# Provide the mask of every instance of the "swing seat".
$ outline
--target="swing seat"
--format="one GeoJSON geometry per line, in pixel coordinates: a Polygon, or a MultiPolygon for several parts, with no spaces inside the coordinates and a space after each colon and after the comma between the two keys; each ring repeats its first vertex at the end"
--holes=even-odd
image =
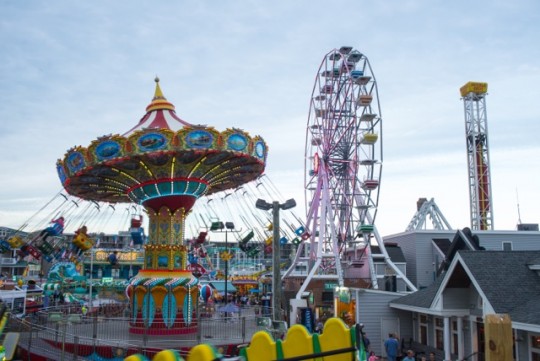
{"type": "Polygon", "coordinates": [[[23,237],[17,236],[12,236],[14,237],[10,237],[7,242],[8,242],[11,247],[11,248],[16,249],[14,248],[19,248],[25,244],[25,243],[22,238],[23,237]]]}
{"type": "Polygon", "coordinates": [[[75,246],[83,251],[86,251],[93,247],[93,242],[89,239],[87,235],[82,234],[78,234],[73,240],[72,242],[75,246]]]}
{"type": "Polygon", "coordinates": [[[133,228],[130,230],[130,234],[133,241],[133,244],[138,245],[142,245],[144,240],[144,232],[143,228],[133,228]]]}
{"type": "Polygon", "coordinates": [[[44,255],[49,255],[53,253],[54,249],[50,243],[46,241],[43,241],[42,244],[37,247],[44,255]]]}
{"type": "Polygon", "coordinates": [[[28,245],[27,249],[28,253],[34,257],[35,259],[39,260],[41,256],[41,254],[38,249],[37,249],[30,245],[28,245]]]}
{"type": "Polygon", "coordinates": [[[140,228],[142,225],[142,216],[141,216],[137,218],[132,218],[131,221],[131,228],[140,228]]]}
{"type": "Polygon", "coordinates": [[[7,241],[3,240],[1,240],[0,243],[0,252],[4,253],[12,249],[10,245],[7,241]]]}

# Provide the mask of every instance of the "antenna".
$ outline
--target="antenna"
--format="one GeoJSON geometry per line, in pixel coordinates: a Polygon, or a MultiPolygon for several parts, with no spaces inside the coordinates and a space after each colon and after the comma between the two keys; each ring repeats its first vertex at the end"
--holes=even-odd
{"type": "Polygon", "coordinates": [[[519,204],[519,200],[518,191],[516,187],[516,196],[517,204],[518,220],[518,224],[521,224],[520,207],[519,204]]]}

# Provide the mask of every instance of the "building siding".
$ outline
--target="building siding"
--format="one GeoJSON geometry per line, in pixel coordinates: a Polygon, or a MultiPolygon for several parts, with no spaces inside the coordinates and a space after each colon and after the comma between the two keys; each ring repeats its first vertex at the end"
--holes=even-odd
{"type": "Polygon", "coordinates": [[[400,248],[401,248],[407,263],[407,271],[406,275],[409,280],[416,286],[417,284],[416,280],[417,276],[416,268],[417,260],[415,255],[417,251],[416,240],[416,236],[414,232],[408,233],[402,233],[398,235],[394,236],[385,237],[383,242],[388,242],[397,243],[400,248]]]}
{"type": "Polygon", "coordinates": [[[358,289],[353,291],[356,296],[357,307],[356,310],[357,314],[356,316],[357,322],[364,325],[364,331],[366,332],[371,343],[371,348],[376,354],[385,356],[382,346],[384,341],[389,335],[382,335],[382,319],[399,319],[399,328],[398,332],[400,337],[407,340],[412,337],[412,322],[410,313],[390,308],[388,304],[395,299],[400,297],[404,294],[371,290],[362,290],[358,289]]]}
{"type": "MultiPolygon", "coordinates": [[[[442,260],[438,252],[435,251],[432,240],[435,238],[448,238],[451,242],[456,234],[457,230],[442,231],[434,230],[422,230],[397,234],[384,237],[384,241],[395,243],[401,248],[405,257],[407,264],[407,276],[412,283],[419,289],[427,287],[433,283],[435,279],[434,274],[436,265],[440,264],[442,260]]],[[[473,234],[478,236],[480,242],[480,246],[488,250],[503,250],[503,242],[512,242],[512,250],[540,250],[540,232],[534,231],[473,231],[473,234]]]]}
{"type": "Polygon", "coordinates": [[[528,231],[512,231],[500,232],[494,231],[490,232],[482,231],[472,232],[479,237],[481,246],[488,250],[503,250],[503,242],[512,242],[512,250],[540,250],[540,232],[528,231]]]}

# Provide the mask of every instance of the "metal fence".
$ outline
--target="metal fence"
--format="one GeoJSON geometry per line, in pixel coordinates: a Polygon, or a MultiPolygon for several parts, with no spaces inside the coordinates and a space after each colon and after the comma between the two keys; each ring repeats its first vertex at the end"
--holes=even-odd
{"type": "Polygon", "coordinates": [[[143,325],[135,325],[125,314],[125,305],[110,304],[83,315],[79,306],[52,307],[21,319],[16,317],[11,317],[7,331],[20,332],[19,346],[23,349],[21,359],[30,359],[30,352],[57,360],[83,360],[95,353],[104,357],[124,357],[138,352],[151,358],[157,352],[164,349],[176,350],[184,355],[193,346],[202,343],[210,344],[217,348],[226,356],[235,356],[237,352],[233,345],[248,344],[254,333],[260,330],[270,330],[270,319],[259,314],[258,309],[253,307],[241,307],[238,312],[225,314],[217,311],[206,312],[203,317],[199,317],[190,324],[190,333],[167,335],[165,331],[160,335],[155,335],[155,328],[167,330],[168,326],[154,323],[151,330],[143,325]]]}

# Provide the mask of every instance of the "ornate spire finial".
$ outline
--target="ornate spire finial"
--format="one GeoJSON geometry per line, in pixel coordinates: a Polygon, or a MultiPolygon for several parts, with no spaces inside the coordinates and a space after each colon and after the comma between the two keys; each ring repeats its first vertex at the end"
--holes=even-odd
{"type": "Polygon", "coordinates": [[[157,74],[154,80],[156,84],[155,93],[151,103],[147,106],[146,111],[148,112],[161,109],[174,110],[175,108],[173,104],[167,101],[167,99],[165,98],[159,85],[160,80],[157,74]]]}

